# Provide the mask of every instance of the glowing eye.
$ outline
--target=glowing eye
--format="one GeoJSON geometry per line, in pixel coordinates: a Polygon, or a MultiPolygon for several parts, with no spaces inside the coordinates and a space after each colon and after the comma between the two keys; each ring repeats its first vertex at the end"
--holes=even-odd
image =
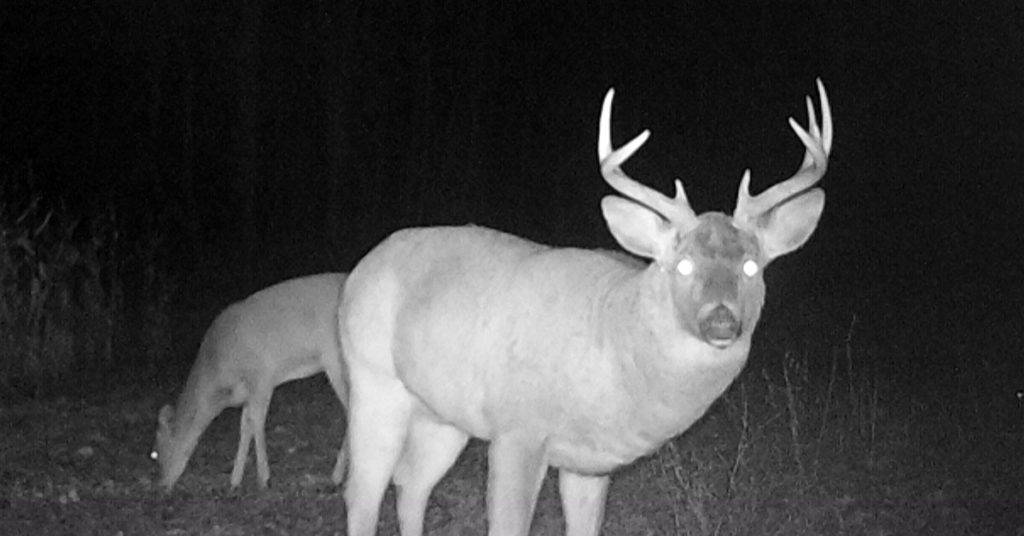
{"type": "Polygon", "coordinates": [[[151,459],[155,461],[156,460],[158,459],[158,455],[157,451],[153,450],[155,451],[151,451],[150,456],[151,459]]]}
{"type": "Polygon", "coordinates": [[[743,265],[743,272],[749,277],[753,277],[759,271],[759,267],[757,263],[752,260],[747,260],[743,265]]]}
{"type": "Polygon", "coordinates": [[[684,259],[679,262],[677,266],[677,270],[681,275],[688,276],[692,274],[694,270],[694,265],[692,261],[688,259],[684,259]]]}

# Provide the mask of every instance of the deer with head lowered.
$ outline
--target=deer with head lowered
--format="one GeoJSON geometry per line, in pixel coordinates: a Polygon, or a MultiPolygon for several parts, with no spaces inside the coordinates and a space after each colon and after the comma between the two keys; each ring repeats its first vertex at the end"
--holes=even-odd
{"type": "MultiPolygon", "coordinates": [[[[346,274],[327,273],[288,280],[264,289],[228,307],[218,315],[205,334],[189,376],[175,406],[165,405],[159,410],[155,446],[150,456],[159,462],[162,486],[169,491],[181,476],[204,430],[221,411],[230,406],[242,406],[239,441],[230,480],[232,489],[240,486],[251,445],[255,441],[258,483],[264,489],[270,477],[264,426],[273,391],[279,384],[324,372],[341,403],[347,404],[347,386],[337,338],[337,305],[346,274]]],[[[333,475],[336,484],[342,479],[345,468],[345,445],[338,452],[333,475]]]]}
{"type": "Polygon", "coordinates": [[[679,180],[671,198],[630,179],[620,167],[648,138],[648,130],[614,151],[609,130],[613,90],[606,95],[600,118],[598,153],[602,178],[623,197],[606,196],[600,206],[615,241],[646,263],[619,253],[547,246],[476,226],[416,228],[397,231],[368,253],[352,270],[339,308],[340,339],[350,372],[349,471],[345,492],[349,536],[374,535],[381,501],[390,479],[396,485],[399,523],[403,536],[421,535],[428,496],[472,436],[488,441],[487,517],[490,535],[527,535],[539,491],[548,467],[557,468],[567,535],[597,535],[602,523],[610,472],[651,452],[692,425],[741,372],[766,295],[761,271],[771,260],[803,246],[815,229],[824,207],[824,192],[814,186],[825,173],[834,133],[826,89],[817,81],[823,123],[819,126],[812,100],[807,98],[809,128],[788,121],[807,150],[796,175],[756,196],[749,194],[750,170],[743,175],[734,213],[693,213],[679,180]]]}

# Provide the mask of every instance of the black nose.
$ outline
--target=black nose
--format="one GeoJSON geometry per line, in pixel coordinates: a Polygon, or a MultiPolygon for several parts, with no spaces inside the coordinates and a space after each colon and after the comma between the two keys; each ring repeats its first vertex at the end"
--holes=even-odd
{"type": "Polygon", "coordinates": [[[730,310],[725,305],[719,305],[713,309],[701,320],[699,325],[701,334],[705,341],[716,346],[723,347],[734,341],[740,334],[741,330],[741,326],[739,322],[730,310]]]}

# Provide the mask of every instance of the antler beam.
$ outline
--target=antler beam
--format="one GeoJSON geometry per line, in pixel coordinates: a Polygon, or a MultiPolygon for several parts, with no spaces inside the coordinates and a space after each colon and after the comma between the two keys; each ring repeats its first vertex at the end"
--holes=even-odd
{"type": "Polygon", "coordinates": [[[611,141],[610,119],[614,90],[612,87],[607,93],[603,103],[600,119],[598,143],[598,155],[602,176],[612,188],[629,198],[645,205],[657,212],[673,223],[691,226],[697,217],[688,203],[681,181],[675,180],[676,193],[674,198],[670,198],[653,189],[647,187],[631,178],[623,172],[620,166],[638,150],[649,138],[650,130],[645,130],[619,149],[613,149],[611,141]]]}
{"type": "Polygon", "coordinates": [[[826,172],[833,139],[833,127],[832,116],[826,91],[821,79],[816,80],[821,105],[823,122],[820,129],[811,97],[805,97],[809,121],[809,129],[805,130],[791,116],[788,121],[791,127],[804,145],[806,149],[801,166],[793,176],[756,196],[751,196],[749,192],[750,170],[745,171],[741,184],[734,216],[737,220],[749,222],[797,194],[802,192],[815,185],[826,172]]]}

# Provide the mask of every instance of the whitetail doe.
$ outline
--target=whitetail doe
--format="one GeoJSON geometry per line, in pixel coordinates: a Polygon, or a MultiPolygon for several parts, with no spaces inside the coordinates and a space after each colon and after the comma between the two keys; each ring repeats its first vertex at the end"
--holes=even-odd
{"type": "Polygon", "coordinates": [[[598,139],[599,166],[606,183],[625,197],[605,196],[600,207],[611,233],[625,250],[653,262],[643,263],[618,253],[546,246],[476,226],[405,229],[391,235],[359,262],[350,276],[339,310],[340,338],[350,373],[349,474],[345,492],[349,536],[374,535],[381,501],[390,478],[397,486],[400,529],[404,536],[420,535],[429,494],[472,436],[489,440],[487,515],[490,535],[527,535],[539,490],[548,466],[559,468],[559,486],[568,535],[592,535],[600,532],[610,472],[648,454],[692,425],[736,377],[745,363],[766,292],[761,270],[773,259],[801,247],[814,231],[824,206],[824,192],[814,186],[825,173],[834,131],[825,88],[817,81],[824,123],[820,128],[808,97],[809,130],[789,121],[807,151],[795,176],[757,196],[749,195],[749,169],[743,176],[734,213],[693,213],[679,181],[672,199],[631,179],[619,168],[648,138],[647,130],[615,151],[610,138],[611,89],[603,102],[598,139]]]}
{"type": "MultiPolygon", "coordinates": [[[[255,440],[258,480],[259,486],[265,488],[270,475],[266,451],[264,425],[273,390],[282,383],[324,372],[342,404],[347,404],[347,385],[337,339],[337,309],[346,274],[329,273],[288,280],[262,290],[230,306],[220,313],[205,334],[195,362],[175,408],[165,404],[159,412],[155,448],[151,455],[160,465],[162,486],[170,491],[180,477],[203,432],[214,418],[226,407],[242,405],[239,442],[230,481],[233,489],[241,483],[251,441],[255,440]]],[[[340,482],[345,470],[345,446],[339,452],[333,474],[336,483],[340,482]]]]}

